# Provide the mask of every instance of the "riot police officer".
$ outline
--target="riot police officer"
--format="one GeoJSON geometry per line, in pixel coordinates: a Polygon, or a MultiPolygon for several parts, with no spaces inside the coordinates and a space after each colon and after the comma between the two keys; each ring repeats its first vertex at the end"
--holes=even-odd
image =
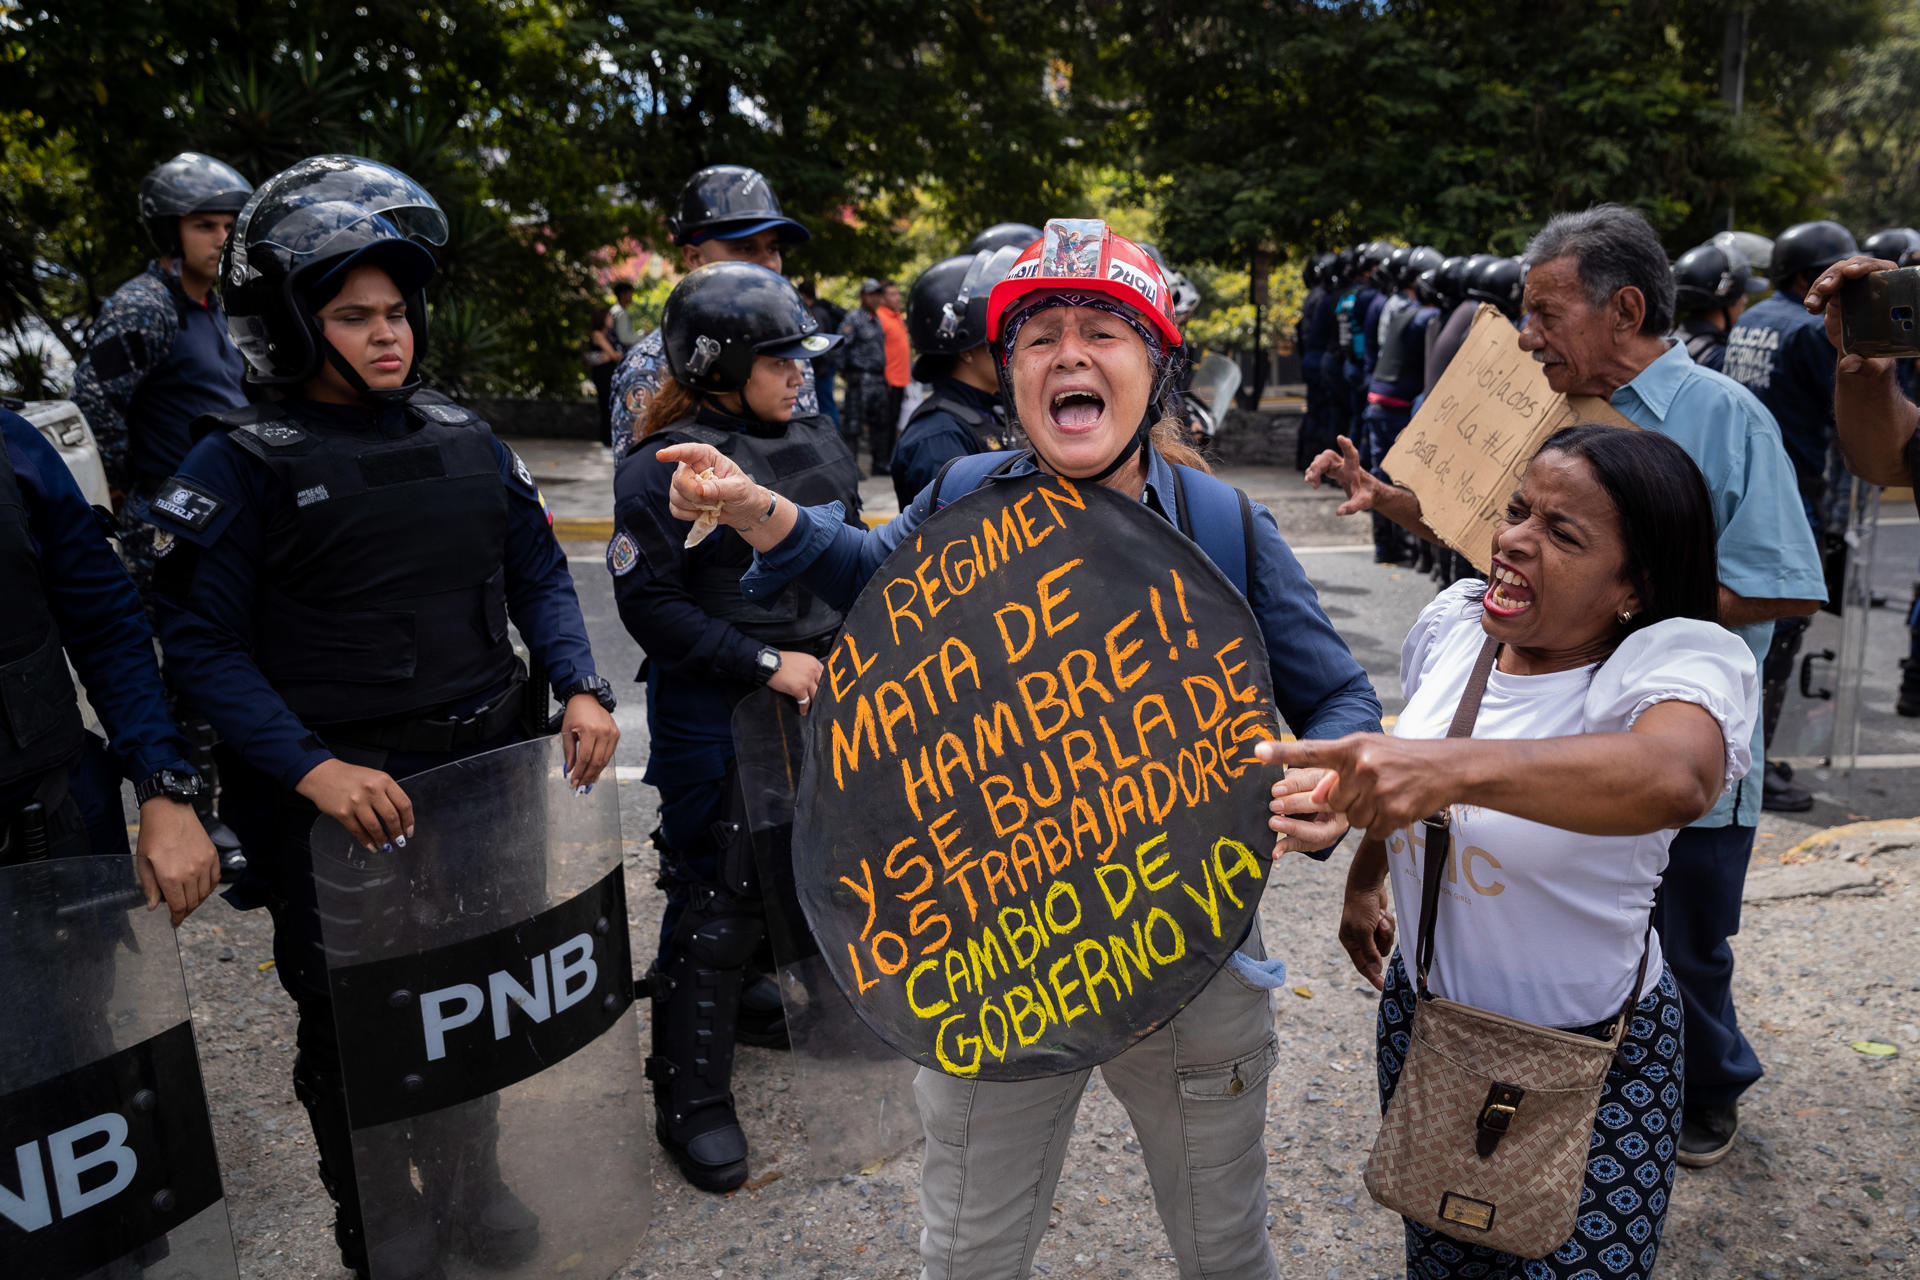
{"type": "MultiPolygon", "coordinates": [[[[1819,221],[1790,226],[1775,239],[1770,272],[1776,293],[1745,311],[1730,331],[1722,371],[1750,389],[1774,416],[1794,470],[1810,527],[1823,546],[1837,535],[1828,514],[1831,492],[1829,456],[1834,444],[1834,359],[1821,317],[1810,315],[1801,301],[1810,285],[1831,265],[1858,252],[1852,234],[1837,222],[1819,221]]],[[[1777,620],[1762,674],[1764,733],[1770,743],[1779,721],[1792,668],[1809,622],[1805,617],[1777,620]]],[[[1789,766],[1768,760],[1763,779],[1763,808],[1800,813],[1813,807],[1812,793],[1792,780],[1789,766]]]]}
{"type": "Polygon", "coordinates": [[[1304,268],[1303,279],[1308,286],[1296,332],[1296,347],[1300,354],[1306,404],[1296,454],[1296,463],[1301,469],[1344,428],[1344,417],[1335,418],[1332,402],[1337,398],[1344,404],[1345,396],[1332,396],[1327,377],[1327,366],[1335,341],[1333,309],[1338,282],[1335,276],[1337,257],[1333,254],[1319,254],[1304,268]]]}
{"type": "MultiPolygon", "coordinates": [[[[139,196],[140,219],[158,255],[143,273],[123,283],[107,301],[91,333],[88,351],[76,370],[74,398],[95,434],[110,487],[121,502],[118,534],[122,558],[150,616],[155,533],[147,518],[152,497],[190,449],[188,425],[201,415],[244,404],[242,359],[230,337],[215,285],[220,254],[252,185],[231,166],[201,153],[183,152],[155,167],[142,181],[139,196]]],[[[177,707],[186,725],[192,760],[204,783],[193,802],[221,853],[225,873],[230,879],[246,866],[237,838],[216,816],[218,777],[212,758],[213,733],[197,715],[177,707]]]]}
{"type": "MultiPolygon", "coordinates": [[[[804,225],[784,214],[778,199],[764,175],[749,167],[721,164],[698,170],[683,187],[668,228],[687,272],[717,261],[747,261],[780,273],[784,265],[783,246],[808,242],[812,235],[804,225]]],[[[617,457],[625,454],[644,432],[648,403],[669,377],[659,329],[642,336],[624,355],[611,381],[612,448],[617,457]]],[[[812,368],[805,365],[799,404],[808,415],[821,411],[812,368]]]]}
{"type": "MultiPolygon", "coordinates": [[[[1388,267],[1394,290],[1381,304],[1375,342],[1377,356],[1368,386],[1367,406],[1362,418],[1366,462],[1377,478],[1385,479],[1384,459],[1411,417],[1413,401],[1424,388],[1426,329],[1439,314],[1438,307],[1422,303],[1416,296],[1415,286],[1419,273],[1437,269],[1443,260],[1436,249],[1425,247],[1395,250],[1388,267]]],[[[1402,564],[1416,553],[1405,533],[1377,513],[1374,517],[1375,563],[1402,564]]],[[[1431,551],[1422,553],[1426,568],[1431,568],[1431,551]]]]}
{"type": "Polygon", "coordinates": [[[1684,253],[1673,265],[1676,326],[1671,336],[1684,345],[1694,362],[1710,369],[1722,370],[1730,331],[1746,308],[1748,295],[1766,291],[1770,283],[1764,278],[1754,276],[1746,256],[1737,248],[1709,241],[1684,253]]]}
{"type": "Polygon", "coordinates": [[[1488,255],[1477,269],[1468,269],[1466,293],[1470,300],[1495,305],[1516,327],[1521,321],[1525,271],[1519,259],[1488,255]]]}
{"type": "Polygon", "coordinates": [[[366,1275],[371,1249],[382,1276],[433,1276],[443,1247],[498,1265],[525,1258],[537,1244],[538,1223],[500,1179],[488,1117],[472,1117],[469,1147],[456,1167],[423,1168],[424,1199],[406,1168],[355,1169],[308,839],[317,816],[327,814],[368,847],[402,845],[415,823],[402,778],[545,731],[546,694],[529,699],[527,673],[508,640],[509,619],[528,643],[538,675],[564,705],[561,729],[571,780],[584,788],[601,776],[618,738],[608,684],[596,674],[568,569],[527,468],[475,415],[422,388],[418,366],[428,338],[424,289],[436,267],[427,245],[444,242],[447,219],[429,194],[400,172],[367,159],[334,155],[306,159],[264,183],[242,211],[222,264],[223,293],[255,403],[200,419],[197,444],[153,502],[152,517],[166,543],[155,574],[161,635],[178,681],[224,736],[231,819],[260,855],[231,896],[238,907],[267,906],[274,918],[276,973],[300,1010],[293,1085],[312,1122],[322,1181],[338,1204],[335,1231],[345,1265],[366,1275]],[[475,1224],[450,1243],[437,1240],[432,1205],[459,1201],[475,1224]]]}
{"type": "Polygon", "coordinates": [[[184,152],[155,167],[141,182],[140,218],[159,256],[139,275],[123,283],[107,301],[91,334],[88,351],[76,370],[74,396],[95,435],[110,486],[127,499],[121,530],[123,553],[144,598],[150,586],[153,531],[144,514],[153,493],[187,455],[189,424],[200,415],[244,404],[242,358],[229,337],[219,298],[213,291],[221,250],[252,187],[234,168],[200,153],[184,152]]]}
{"type": "Polygon", "coordinates": [[[1341,358],[1340,369],[1349,404],[1347,421],[1351,424],[1360,422],[1365,410],[1366,384],[1371,371],[1370,339],[1365,322],[1369,313],[1377,314],[1378,284],[1392,251],[1391,247],[1380,241],[1370,241],[1354,247],[1354,273],[1335,305],[1335,326],[1341,358]]]}
{"type": "Polygon", "coordinates": [[[764,926],[750,851],[731,728],[733,705],[764,685],[793,698],[804,713],[843,615],[797,586],[768,602],[747,602],[738,587],[753,550],[733,529],[721,529],[696,542],[670,509],[671,468],[656,460],[661,448],[690,441],[713,446],[770,489],[805,503],[839,502],[848,522],[858,526],[859,466],[830,420],[797,411],[804,364],[842,341],[823,332],[786,280],[755,264],[715,263],[689,274],[673,289],[663,315],[662,334],[672,377],[655,399],[645,435],[617,468],[614,534],[607,555],[621,619],[644,650],[651,747],[645,780],[661,791],[661,827],[654,835],[666,898],[659,955],[647,977],[653,999],[651,1078],[654,1084],[657,1136],[690,1183],[706,1191],[730,1192],[747,1178],[748,1147],[734,1109],[730,1085],[735,1038],[785,1045],[777,987],[749,972],[764,926]]]}
{"type": "Polygon", "coordinates": [[[202,782],[187,760],[187,743],[169,717],[145,612],[101,525],[56,451],[18,414],[0,408],[0,597],[7,605],[0,613],[0,866],[47,857],[127,855],[128,845],[119,784],[123,776],[134,781],[140,815],[137,868],[150,910],[165,899],[176,926],[213,891],[220,875],[215,851],[190,806],[202,782]],[[85,729],[67,662],[70,658],[111,738],[111,748],[85,729]]]}
{"type": "Polygon", "coordinates": [[[915,380],[930,385],[930,393],[914,408],[891,455],[890,472],[901,511],[952,458],[1009,447],[1006,411],[1000,400],[997,367],[984,334],[987,297],[1025,245],[951,257],[928,268],[916,279],[908,296],[906,323],[916,357],[912,372],[915,380]]]}

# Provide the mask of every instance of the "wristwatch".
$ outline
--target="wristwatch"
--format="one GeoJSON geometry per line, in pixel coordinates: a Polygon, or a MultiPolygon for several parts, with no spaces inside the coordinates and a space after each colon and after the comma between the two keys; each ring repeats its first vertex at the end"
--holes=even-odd
{"type": "Polygon", "coordinates": [[[561,689],[557,690],[558,701],[563,705],[572,697],[584,693],[592,694],[596,700],[606,711],[611,712],[616,709],[617,703],[609,681],[600,676],[588,676],[578,679],[561,689]]]}
{"type": "Polygon", "coordinates": [[[190,803],[202,793],[205,787],[204,780],[197,772],[163,769],[155,772],[134,786],[136,804],[143,804],[148,800],[162,795],[183,803],[190,803]]]}
{"type": "Polygon", "coordinates": [[[761,647],[755,658],[755,671],[760,683],[764,685],[780,670],[782,660],[780,652],[772,647],[761,647]]]}

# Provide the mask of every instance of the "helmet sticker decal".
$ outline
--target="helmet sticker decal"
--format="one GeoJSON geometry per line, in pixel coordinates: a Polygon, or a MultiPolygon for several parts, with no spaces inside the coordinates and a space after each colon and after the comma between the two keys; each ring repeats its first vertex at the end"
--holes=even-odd
{"type": "Polygon", "coordinates": [[[1110,280],[1115,280],[1132,288],[1141,294],[1150,305],[1158,306],[1160,302],[1160,286],[1145,273],[1116,258],[1109,262],[1107,275],[1110,280]]]}
{"type": "Polygon", "coordinates": [[[801,339],[801,345],[804,350],[810,353],[818,353],[826,350],[832,345],[829,339],[824,335],[814,334],[801,339]]]}
{"type": "Polygon", "coordinates": [[[698,335],[695,340],[693,353],[688,362],[688,372],[695,377],[703,377],[722,353],[722,345],[707,335],[698,335]]]}
{"type": "Polygon", "coordinates": [[[1105,223],[1097,219],[1052,219],[1046,225],[1040,259],[1040,270],[1044,275],[1057,278],[1097,278],[1107,230],[1105,223]]]}

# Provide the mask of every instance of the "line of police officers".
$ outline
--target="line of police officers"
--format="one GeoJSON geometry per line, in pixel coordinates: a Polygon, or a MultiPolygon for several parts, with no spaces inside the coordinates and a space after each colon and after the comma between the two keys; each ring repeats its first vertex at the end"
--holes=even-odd
{"type": "MultiPolygon", "coordinates": [[[[1774,240],[1748,232],[1724,232],[1682,254],[1673,265],[1677,321],[1672,334],[1696,363],[1726,373],[1752,390],[1778,421],[1810,524],[1828,560],[1830,579],[1844,570],[1849,482],[1835,442],[1833,355],[1821,321],[1801,304],[1807,290],[1825,269],[1860,252],[1904,265],[1920,265],[1920,229],[1894,228],[1878,232],[1858,248],[1849,230],[1829,220],[1791,225],[1774,240]],[[1757,274],[1754,263],[1764,264],[1771,278],[1757,274]]],[[[1305,269],[1306,297],[1295,336],[1308,396],[1297,461],[1302,468],[1324,449],[1345,449],[1381,478],[1385,454],[1460,347],[1480,303],[1494,305],[1516,326],[1521,323],[1524,274],[1519,260],[1488,254],[1442,258],[1432,247],[1399,248],[1378,240],[1314,258],[1305,269]]],[[[1443,584],[1475,572],[1462,556],[1409,537],[1375,514],[1375,559],[1434,573],[1443,584]]],[[[1789,618],[1778,621],[1763,673],[1765,734],[1772,741],[1808,619],[1789,618]]],[[[1764,808],[1790,813],[1811,809],[1813,798],[1783,762],[1768,762],[1764,778],[1764,808]]],[[[1920,717],[1920,600],[1918,594],[1908,621],[1913,636],[1896,710],[1920,717]]],[[[1901,388],[1916,397],[1913,361],[1900,362],[1901,388]]]]}
{"type": "MultiPolygon", "coordinates": [[[[10,606],[0,622],[0,863],[127,851],[118,784],[130,778],[141,809],[138,863],[150,906],[165,900],[176,924],[216,889],[221,864],[193,808],[216,761],[225,783],[224,815],[248,851],[228,899],[273,915],[276,974],[300,1011],[293,1085],[309,1116],[343,1262],[361,1275],[433,1277],[447,1251],[506,1266],[532,1254],[540,1224],[502,1180],[484,1114],[459,1159],[356,1169],[308,838],[323,813],[368,847],[403,847],[415,826],[404,779],[433,767],[559,729],[572,779],[584,792],[603,774],[618,739],[609,684],[597,674],[567,566],[528,468],[473,413],[421,387],[429,283],[447,222],[431,195],[397,170],[356,156],[314,156],[253,189],[227,165],[190,153],[157,168],[143,187],[142,209],[163,256],[110,299],[78,377],[125,502],[117,527],[86,504],[58,456],[21,417],[0,412],[0,572],[10,606]],[[168,707],[169,690],[203,711],[219,742],[195,760],[168,707]],[[111,745],[84,732],[66,654],[100,711],[111,745]],[[458,1240],[438,1239],[434,1206],[454,1198],[471,1207],[458,1240]],[[514,654],[508,623],[525,639],[533,671],[514,654]],[[151,624],[133,583],[150,579],[151,624]]],[[[806,363],[835,345],[777,269],[780,244],[806,238],[755,171],[720,165],[689,181],[674,230],[693,268],[671,295],[661,327],[628,356],[614,537],[606,554],[623,620],[643,647],[653,745],[646,778],[661,789],[660,882],[668,897],[658,956],[642,986],[654,996],[652,1058],[659,1137],[693,1184],[723,1192],[745,1180],[747,1151],[729,1092],[733,1042],[786,1043],[753,873],[741,874],[741,806],[729,722],[734,704],[764,685],[808,703],[841,615],[794,587],[773,602],[746,603],[737,586],[751,553],[730,528],[695,546],[667,510],[668,467],[647,464],[662,445],[691,439],[716,444],[773,489],[805,504],[839,500],[857,522],[859,470],[837,430],[818,411],[806,363]]],[[[983,317],[988,293],[1038,230],[1006,223],[920,277],[908,307],[919,377],[932,385],[893,455],[896,482],[915,492],[951,459],[1008,443],[983,317]]]]}

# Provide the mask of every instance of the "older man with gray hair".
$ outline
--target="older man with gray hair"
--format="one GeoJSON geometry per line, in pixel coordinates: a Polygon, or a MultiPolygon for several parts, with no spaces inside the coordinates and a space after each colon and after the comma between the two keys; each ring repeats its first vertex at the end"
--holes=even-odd
{"type": "MultiPolygon", "coordinates": [[[[1824,576],[1777,424],[1759,400],[1733,379],[1694,364],[1683,347],[1666,338],[1673,321],[1674,287],[1665,251],[1651,225],[1638,210],[1607,204],[1553,217],[1527,247],[1522,347],[1541,364],[1551,389],[1562,394],[1601,396],[1636,425],[1674,438],[1700,467],[1713,502],[1717,533],[1721,623],[1741,636],[1761,667],[1776,618],[1811,615],[1825,599],[1824,576]]],[[[1685,1001],[1686,1081],[1678,1161],[1695,1168],[1719,1162],[1735,1141],[1738,1097],[1763,1074],[1757,1057],[1739,1029],[1730,990],[1733,961],[1729,939],[1738,929],[1742,889],[1759,816],[1761,788],[1757,772],[1723,793],[1714,809],[1675,839],[1653,917],[1685,1001]]],[[[1331,477],[1349,493],[1341,513],[1372,509],[1431,539],[1412,492],[1373,479],[1346,457],[1329,451],[1308,468],[1309,483],[1331,477]]],[[[1760,718],[1755,716],[1753,758],[1763,758],[1760,718]]]]}

